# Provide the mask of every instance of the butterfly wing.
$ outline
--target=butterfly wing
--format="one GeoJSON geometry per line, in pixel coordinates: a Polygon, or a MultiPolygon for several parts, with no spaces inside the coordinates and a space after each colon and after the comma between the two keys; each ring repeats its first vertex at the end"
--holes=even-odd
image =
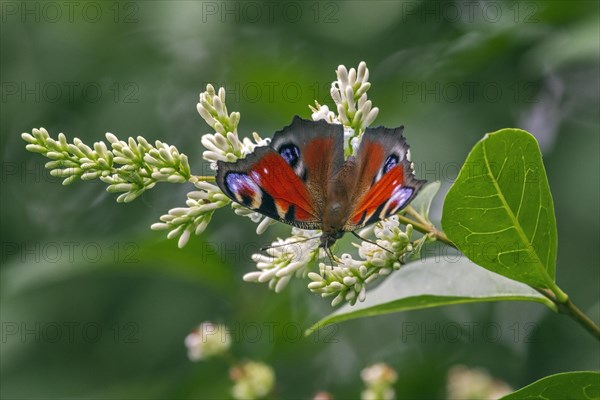
{"type": "Polygon", "coordinates": [[[416,179],[410,157],[409,147],[402,133],[403,127],[392,129],[379,127],[377,128],[367,128],[363,136],[356,159],[356,164],[358,180],[352,198],[353,207],[350,218],[344,227],[344,231],[352,231],[386,218],[395,214],[407,205],[416,195],[426,181],[416,179]]]}
{"type": "Polygon", "coordinates": [[[294,172],[305,184],[314,201],[315,210],[321,217],[326,206],[327,194],[334,179],[333,178],[340,169],[344,163],[343,144],[343,127],[338,124],[330,124],[323,120],[318,121],[304,120],[296,115],[290,125],[275,133],[270,144],[272,148],[280,154],[292,168],[294,172]]]}
{"type": "Polygon", "coordinates": [[[234,163],[218,162],[216,181],[223,192],[234,201],[276,220],[305,229],[320,229],[326,199],[325,192],[331,176],[343,163],[343,130],[341,126],[328,124],[324,121],[310,121],[295,117],[292,124],[275,133],[269,146],[257,147],[253,153],[234,163]]]}

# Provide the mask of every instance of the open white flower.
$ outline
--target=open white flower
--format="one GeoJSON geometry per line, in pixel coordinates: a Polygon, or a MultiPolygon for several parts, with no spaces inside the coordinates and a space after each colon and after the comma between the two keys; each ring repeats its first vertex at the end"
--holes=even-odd
{"type": "Polygon", "coordinates": [[[270,288],[278,292],[283,290],[293,275],[303,275],[307,273],[307,266],[318,258],[322,250],[318,246],[320,242],[314,238],[319,236],[319,231],[305,230],[297,228],[292,228],[292,236],[283,240],[281,239],[272,243],[272,247],[265,250],[266,254],[262,253],[252,254],[252,260],[256,263],[258,271],[251,272],[244,275],[243,280],[250,282],[268,282],[270,288]]]}
{"type": "Polygon", "coordinates": [[[356,245],[361,260],[354,260],[350,254],[343,254],[336,265],[328,265],[321,263],[320,268],[320,274],[312,272],[307,275],[311,281],[308,285],[309,290],[315,293],[319,293],[323,297],[334,297],[330,305],[335,307],[345,301],[352,305],[358,301],[363,302],[366,298],[366,285],[372,282],[381,276],[389,275],[392,271],[400,268],[403,260],[413,249],[410,239],[412,232],[412,226],[408,225],[405,232],[400,229],[398,220],[395,216],[379,222],[373,227],[368,227],[360,233],[363,238],[372,229],[376,237],[375,244],[363,241],[360,245],[356,245]]]}

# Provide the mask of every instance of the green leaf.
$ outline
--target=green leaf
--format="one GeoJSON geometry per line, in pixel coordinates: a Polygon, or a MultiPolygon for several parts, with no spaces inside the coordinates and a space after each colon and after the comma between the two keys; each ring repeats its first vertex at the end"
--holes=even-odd
{"type": "Polygon", "coordinates": [[[536,399],[545,400],[569,400],[592,399],[600,399],[600,372],[584,372],[573,372],[561,373],[545,377],[515,392],[501,398],[501,400],[515,400],[527,399],[532,400],[536,399]]]}
{"type": "Polygon", "coordinates": [[[555,310],[554,304],[535,290],[521,283],[508,279],[479,267],[460,255],[453,255],[440,259],[431,258],[407,264],[395,272],[376,288],[369,291],[366,300],[353,306],[346,305],[321,320],[307,330],[306,335],[325,325],[363,317],[381,315],[396,312],[463,303],[490,301],[530,301],[542,303],[555,310]]]}
{"type": "Polygon", "coordinates": [[[538,144],[532,134],[516,129],[504,129],[485,136],[471,151],[456,180],[446,196],[443,209],[442,225],[446,234],[468,258],[477,264],[499,274],[535,287],[557,289],[554,283],[557,242],[556,224],[552,199],[538,144]]]}

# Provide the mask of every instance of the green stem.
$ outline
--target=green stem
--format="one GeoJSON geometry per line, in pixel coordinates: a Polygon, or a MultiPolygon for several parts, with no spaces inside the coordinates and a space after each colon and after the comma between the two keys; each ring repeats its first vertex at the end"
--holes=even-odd
{"type": "Polygon", "coordinates": [[[432,224],[428,223],[425,224],[412,219],[400,214],[398,214],[399,221],[404,225],[411,224],[415,230],[425,234],[430,235],[434,237],[439,241],[449,246],[457,249],[456,245],[446,236],[444,232],[437,229],[432,224]]]}
{"type": "Polygon", "coordinates": [[[192,175],[189,180],[193,182],[203,181],[208,182],[214,182],[216,181],[216,177],[214,176],[198,176],[192,175]]]}
{"type": "MultiPolygon", "coordinates": [[[[600,327],[597,325],[587,316],[570,300],[568,295],[564,292],[552,281],[549,289],[542,289],[534,288],[554,303],[558,312],[568,315],[594,336],[596,339],[600,340],[600,327]]],[[[444,232],[439,230],[414,209],[410,206],[405,209],[406,213],[412,217],[411,219],[404,215],[398,214],[399,221],[404,224],[411,224],[415,230],[434,237],[439,241],[453,248],[458,247],[446,236],[444,232]]]]}
{"type": "Polygon", "coordinates": [[[566,297],[563,302],[558,299],[553,290],[544,289],[538,291],[548,298],[557,305],[559,312],[568,315],[590,333],[598,340],[600,340],[600,327],[597,325],[586,315],[570,300],[566,294],[556,286],[556,288],[566,297]]]}
{"type": "Polygon", "coordinates": [[[418,222],[426,226],[429,225],[433,226],[430,221],[429,221],[411,206],[410,205],[405,208],[405,212],[412,217],[418,222]]]}

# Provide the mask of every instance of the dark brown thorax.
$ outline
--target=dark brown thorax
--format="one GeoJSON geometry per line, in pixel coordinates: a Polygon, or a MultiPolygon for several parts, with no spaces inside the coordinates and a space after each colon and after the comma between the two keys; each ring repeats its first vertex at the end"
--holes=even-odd
{"type": "Polygon", "coordinates": [[[346,223],[353,205],[353,201],[351,194],[354,192],[353,187],[356,183],[356,164],[354,158],[350,156],[341,169],[332,179],[328,188],[327,200],[323,214],[323,235],[321,239],[321,247],[330,247],[335,241],[343,236],[344,232],[343,228],[346,223]]]}

